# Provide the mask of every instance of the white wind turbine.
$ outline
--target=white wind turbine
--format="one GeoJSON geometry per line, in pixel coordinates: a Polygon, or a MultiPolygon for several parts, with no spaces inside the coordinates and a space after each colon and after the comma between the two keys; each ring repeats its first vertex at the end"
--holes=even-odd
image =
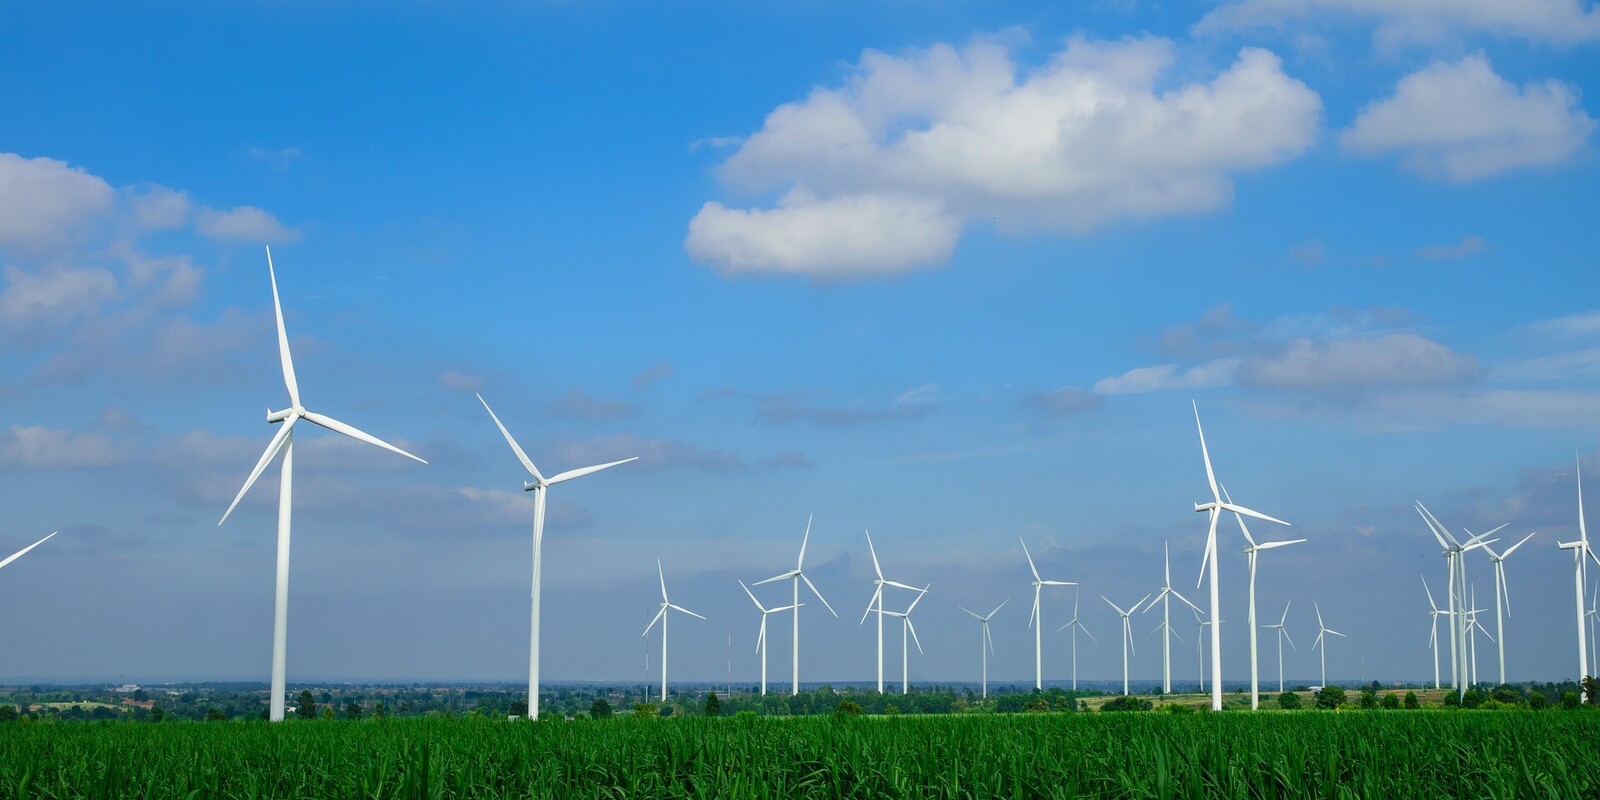
{"type": "Polygon", "coordinates": [[[1596,630],[1597,622],[1600,622],[1600,584],[1597,584],[1591,598],[1591,605],[1586,614],[1589,624],[1590,663],[1600,663],[1600,658],[1596,658],[1596,630]]]}
{"type": "MultiPolygon", "coordinates": [[[[1217,620],[1219,613],[1218,559],[1216,552],[1216,538],[1218,522],[1221,514],[1225,511],[1287,526],[1287,522],[1235,504],[1222,496],[1210,459],[1196,403],[1194,409],[1212,501],[1195,504],[1195,511],[1209,513],[1209,531],[1203,558],[1202,571],[1197,587],[1206,580],[1206,568],[1209,564],[1210,596],[1210,617],[1217,620]]],[[[1213,711],[1222,709],[1220,624],[1211,629],[1212,695],[1213,711]]]]}
{"type": "Polygon", "coordinates": [[[1282,646],[1285,639],[1287,639],[1292,649],[1297,650],[1285,627],[1287,614],[1292,601],[1286,602],[1284,611],[1279,623],[1261,626],[1270,629],[1276,629],[1278,633],[1277,648],[1278,652],[1279,694],[1284,693],[1284,676],[1282,646]]]}
{"type": "Polygon", "coordinates": [[[269,249],[267,255],[274,307],[281,367],[291,406],[278,412],[269,411],[265,418],[269,424],[282,423],[235,498],[217,524],[222,525],[273,459],[282,452],[280,485],[271,692],[269,720],[283,721],[285,708],[287,605],[292,499],[293,450],[291,433],[296,423],[302,418],[314,424],[427,464],[424,460],[338,420],[306,409],[301,403],[269,249]]]}
{"type": "Polygon", "coordinates": [[[776,576],[756,582],[757,586],[786,579],[792,580],[792,606],[795,610],[793,617],[793,639],[792,694],[798,695],[799,679],[799,635],[798,608],[801,604],[799,600],[799,588],[801,580],[837,619],[837,615],[803,571],[803,562],[809,536],[812,518],[808,516],[808,522],[800,550],[796,568],[776,576]]]}
{"type": "Polygon", "coordinates": [[[49,534],[37,541],[11,555],[0,562],[0,568],[3,568],[29,552],[44,542],[57,535],[58,531],[49,534]]]}
{"type": "Polygon", "coordinates": [[[1116,611],[1122,617],[1123,638],[1122,636],[1123,662],[1124,696],[1129,696],[1129,663],[1130,649],[1134,649],[1133,639],[1130,618],[1151,595],[1148,594],[1125,611],[1103,595],[1102,599],[1116,611]]]}
{"type": "Polygon", "coordinates": [[[761,660],[761,675],[760,694],[764,696],[767,692],[767,672],[766,641],[767,619],[769,614],[795,610],[796,605],[768,608],[764,607],[745,584],[739,580],[741,586],[761,613],[761,619],[756,646],[756,650],[761,660]]]}
{"type": "Polygon", "coordinates": [[[1493,565],[1496,591],[1496,639],[1498,653],[1499,683],[1506,684],[1505,661],[1505,642],[1502,611],[1504,616],[1510,616],[1508,585],[1506,581],[1503,562],[1519,547],[1534,536],[1537,532],[1532,532],[1506,550],[1503,554],[1498,554],[1486,544],[1483,548],[1490,558],[1493,565]]]}
{"type": "Polygon", "coordinates": [[[662,673],[661,684],[661,700],[664,704],[667,697],[668,635],[668,610],[674,610],[703,620],[707,619],[694,612],[671,603],[666,590],[661,563],[658,558],[658,575],[660,582],[662,598],[659,611],[641,635],[646,637],[658,620],[663,628],[662,641],[661,668],[662,673]]]}
{"type": "Polygon", "coordinates": [[[982,684],[981,697],[986,700],[987,694],[987,657],[994,651],[989,626],[990,619],[1009,601],[1005,600],[987,615],[980,615],[964,607],[959,608],[981,623],[980,653],[982,658],[982,684]]]}
{"type": "Polygon", "coordinates": [[[1064,625],[1057,629],[1057,633],[1061,630],[1072,629],[1071,637],[1072,657],[1072,691],[1077,692],[1076,655],[1076,634],[1080,629],[1094,641],[1098,643],[1097,639],[1079,620],[1078,612],[1079,602],[1079,595],[1075,593],[1072,619],[1064,625]]]}
{"type": "Polygon", "coordinates": [[[1075,582],[1042,579],[1024,542],[1019,538],[1033,576],[1034,599],[1028,625],[1035,630],[1036,668],[1035,690],[1042,690],[1042,638],[1041,591],[1044,586],[1077,586],[1075,582]]]}
{"type": "MultiPolygon", "coordinates": [[[[1199,660],[1199,683],[1201,693],[1205,693],[1206,680],[1207,674],[1205,660],[1205,635],[1207,627],[1211,625],[1211,621],[1204,618],[1202,611],[1195,611],[1198,630],[1197,635],[1197,656],[1199,660]]],[[[1224,625],[1226,620],[1221,621],[1224,625]]]]}
{"type": "MultiPolygon", "coordinates": [[[[1495,639],[1479,621],[1477,615],[1486,610],[1474,607],[1467,612],[1467,631],[1469,635],[1470,677],[1472,685],[1479,685],[1478,666],[1476,655],[1477,634],[1481,633],[1489,638],[1493,643],[1495,639]]],[[[1471,602],[1475,607],[1475,585],[1471,591],[1471,602]]]]}
{"type": "Polygon", "coordinates": [[[1319,632],[1312,648],[1316,649],[1320,647],[1321,653],[1321,687],[1326,687],[1326,650],[1327,644],[1326,633],[1346,638],[1346,634],[1336,631],[1326,627],[1320,614],[1320,608],[1314,603],[1318,621],[1319,632]]]}
{"type": "Polygon", "coordinates": [[[1436,690],[1441,688],[1439,664],[1439,651],[1437,631],[1437,621],[1440,616],[1450,616],[1450,612],[1439,609],[1426,582],[1425,577],[1421,578],[1431,607],[1430,616],[1430,626],[1431,630],[1429,644],[1433,652],[1433,656],[1436,690]]]}
{"type": "Polygon", "coordinates": [[[1452,536],[1444,525],[1424,506],[1419,502],[1415,506],[1443,549],[1449,571],[1449,602],[1452,657],[1452,686],[1457,689],[1459,697],[1464,697],[1467,686],[1467,639],[1466,618],[1463,610],[1467,607],[1464,553],[1487,544],[1483,540],[1505,526],[1501,526],[1486,533],[1472,536],[1464,544],[1452,536]]]}
{"type": "Polygon", "coordinates": [[[1577,643],[1579,666],[1579,681],[1588,676],[1589,665],[1585,631],[1585,614],[1582,602],[1582,593],[1587,584],[1587,563],[1584,556],[1600,565],[1600,558],[1595,555],[1587,541],[1586,526],[1582,495],[1581,470],[1581,459],[1577,464],[1579,540],[1558,544],[1560,549],[1573,551],[1574,560],[1575,602],[1577,614],[1577,643]]]}
{"type": "Polygon", "coordinates": [[[1162,642],[1163,646],[1163,694],[1171,694],[1170,638],[1175,637],[1182,641],[1170,624],[1170,599],[1175,597],[1199,613],[1199,608],[1171,586],[1170,563],[1170,553],[1167,545],[1164,541],[1164,584],[1151,603],[1145,606],[1143,613],[1149,613],[1159,602],[1163,609],[1162,623],[1158,626],[1157,631],[1164,631],[1162,642]]]}
{"type": "Polygon", "coordinates": [[[539,712],[538,690],[539,684],[542,565],[542,543],[547,502],[546,494],[549,487],[638,459],[636,457],[575,469],[556,474],[546,480],[479,393],[478,398],[518,459],[534,480],[524,482],[524,491],[532,493],[534,514],[532,560],[530,645],[527,717],[537,720],[539,712]]]}
{"type": "MultiPolygon", "coordinates": [[[[1250,631],[1251,673],[1251,707],[1253,711],[1259,708],[1258,678],[1258,655],[1255,589],[1258,553],[1263,550],[1278,548],[1307,541],[1306,539],[1297,539],[1258,543],[1252,537],[1244,521],[1243,515],[1235,513],[1241,531],[1248,543],[1242,550],[1247,556],[1249,572],[1248,609],[1248,623],[1250,631]]],[[[1222,492],[1225,500],[1232,502],[1224,485],[1222,492]]]]}
{"type": "Polygon", "coordinates": [[[927,587],[922,588],[904,612],[887,611],[879,609],[880,618],[884,616],[897,617],[902,620],[902,694],[908,694],[909,678],[909,653],[907,635],[916,645],[920,654],[924,653],[910,618],[911,613],[930,588],[931,584],[927,587]]]}
{"type": "Polygon", "coordinates": [[[870,536],[870,532],[865,532],[876,576],[874,582],[875,590],[860,623],[864,625],[865,620],[874,610],[878,612],[877,633],[877,689],[880,695],[883,691],[883,619],[884,613],[882,601],[884,587],[893,587],[920,593],[924,590],[917,587],[885,579],[870,536]]]}

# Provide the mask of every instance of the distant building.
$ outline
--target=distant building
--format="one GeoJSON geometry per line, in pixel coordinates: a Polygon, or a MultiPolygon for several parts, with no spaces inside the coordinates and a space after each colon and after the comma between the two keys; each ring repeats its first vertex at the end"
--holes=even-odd
{"type": "Polygon", "coordinates": [[[138,684],[127,683],[113,689],[114,693],[130,694],[136,692],[141,688],[138,684]]]}

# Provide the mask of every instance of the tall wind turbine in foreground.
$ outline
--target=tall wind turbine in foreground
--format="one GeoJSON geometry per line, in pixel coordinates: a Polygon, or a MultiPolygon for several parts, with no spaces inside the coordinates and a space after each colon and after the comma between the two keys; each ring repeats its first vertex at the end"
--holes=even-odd
{"type": "Polygon", "coordinates": [[[767,617],[771,614],[795,609],[797,606],[787,606],[771,608],[764,607],[745,584],[739,580],[741,586],[761,613],[761,621],[756,646],[756,650],[761,660],[761,675],[760,694],[764,696],[767,692],[767,670],[766,643],[767,617]]]}
{"type": "MultiPolygon", "coordinates": [[[[1258,553],[1263,550],[1273,549],[1307,541],[1306,539],[1297,539],[1259,543],[1254,540],[1245,524],[1243,515],[1236,513],[1235,516],[1241,531],[1248,543],[1242,550],[1247,556],[1249,572],[1249,581],[1248,596],[1249,600],[1248,623],[1250,630],[1251,674],[1251,707],[1254,711],[1259,708],[1258,675],[1258,655],[1255,589],[1258,553]]],[[[1225,500],[1232,502],[1224,485],[1222,492],[1225,500]]]]}
{"type": "Polygon", "coordinates": [[[1585,617],[1582,601],[1582,595],[1587,583],[1587,566],[1586,557],[1600,565],[1600,558],[1595,555],[1587,541],[1586,526],[1583,504],[1580,458],[1577,464],[1579,540],[1558,544],[1560,549],[1573,551],[1574,560],[1575,600],[1577,615],[1577,643],[1579,670],[1578,681],[1589,675],[1589,665],[1584,623],[1585,617]]]}
{"type": "Polygon", "coordinates": [[[883,619],[884,615],[883,602],[883,591],[885,587],[892,587],[920,593],[924,590],[914,586],[885,579],[870,536],[870,532],[865,532],[876,575],[874,583],[875,590],[859,625],[863,624],[868,615],[874,611],[878,613],[877,626],[877,689],[880,695],[883,691],[883,619]]]}
{"type": "Polygon", "coordinates": [[[1279,623],[1261,626],[1270,629],[1276,629],[1278,633],[1277,648],[1278,652],[1279,694],[1284,693],[1284,676],[1282,647],[1284,640],[1288,639],[1291,649],[1297,650],[1285,627],[1287,614],[1292,600],[1286,603],[1284,611],[1279,623]]]}
{"type": "Polygon", "coordinates": [[[1314,603],[1318,621],[1319,632],[1313,646],[1314,650],[1320,647],[1321,651],[1321,687],[1326,687],[1326,660],[1327,634],[1348,638],[1345,634],[1326,627],[1320,614],[1320,608],[1314,603]]]}
{"type": "Polygon", "coordinates": [[[1057,633],[1061,630],[1072,629],[1071,637],[1072,659],[1072,690],[1077,692],[1076,647],[1076,634],[1080,629],[1094,641],[1098,643],[1097,638],[1080,623],[1078,615],[1079,595],[1075,593],[1072,619],[1064,625],[1057,629],[1057,633]]]}
{"type": "Polygon", "coordinates": [[[1134,648],[1130,618],[1151,595],[1148,594],[1125,611],[1103,595],[1102,599],[1109,605],[1121,616],[1123,632],[1122,640],[1123,650],[1123,662],[1124,696],[1129,696],[1129,663],[1130,649],[1134,648]]]}
{"type": "Polygon", "coordinates": [[[59,532],[53,532],[11,555],[0,562],[0,568],[3,568],[54,536],[59,532]]]}
{"type": "Polygon", "coordinates": [[[909,678],[909,653],[907,635],[915,642],[920,655],[923,651],[910,616],[915,607],[926,594],[929,587],[923,587],[904,612],[899,612],[879,610],[880,616],[899,617],[902,622],[902,694],[908,694],[909,678]]]}
{"type": "Polygon", "coordinates": [[[1429,646],[1433,653],[1435,680],[1435,689],[1441,689],[1439,663],[1439,651],[1437,631],[1437,621],[1440,616],[1449,616],[1450,612],[1439,609],[1433,597],[1424,577],[1422,579],[1431,609],[1430,614],[1430,625],[1431,631],[1430,635],[1429,646]]]}
{"type": "Polygon", "coordinates": [[[1170,639],[1178,636],[1170,623],[1170,599],[1175,597],[1199,613],[1199,608],[1171,586],[1170,563],[1170,553],[1167,545],[1164,541],[1164,584],[1151,603],[1146,606],[1143,613],[1148,613],[1158,603],[1162,604],[1163,612],[1162,624],[1157,629],[1163,631],[1163,694],[1171,694],[1170,639]]]}
{"type": "Polygon", "coordinates": [[[285,707],[287,605],[293,465],[292,430],[300,419],[427,464],[423,459],[335,419],[306,409],[301,403],[272,264],[268,247],[267,256],[275,313],[281,367],[291,407],[265,415],[269,424],[282,423],[235,498],[217,524],[222,525],[271,461],[281,452],[283,456],[281,463],[271,693],[269,720],[283,721],[285,707]]]}
{"type": "MultiPolygon", "coordinates": [[[[1209,513],[1209,531],[1204,553],[1201,578],[1196,587],[1206,580],[1205,567],[1209,564],[1210,596],[1210,618],[1215,621],[1219,616],[1218,560],[1216,550],[1216,537],[1219,518],[1224,511],[1231,511],[1237,515],[1248,516],[1287,526],[1287,522],[1235,504],[1222,496],[1210,459],[1196,403],[1194,410],[1212,501],[1195,504],[1195,511],[1209,513]]],[[[1211,630],[1212,692],[1212,709],[1220,711],[1222,707],[1220,625],[1214,625],[1211,630]]],[[[1252,639],[1255,630],[1252,624],[1252,639]]]]}
{"type": "Polygon", "coordinates": [[[990,633],[989,624],[990,620],[1009,600],[1005,600],[987,615],[980,615],[963,607],[959,608],[981,623],[980,653],[982,658],[982,681],[981,698],[987,699],[987,658],[994,650],[990,633]]]}
{"type": "Polygon", "coordinates": [[[658,576],[660,580],[662,599],[658,612],[641,635],[646,637],[658,620],[663,628],[662,641],[661,668],[662,673],[661,684],[661,701],[665,703],[667,696],[668,640],[668,610],[674,610],[703,620],[707,619],[694,612],[671,603],[666,590],[661,563],[658,558],[658,576]]]}
{"type": "Polygon", "coordinates": [[[537,719],[539,711],[538,690],[539,685],[542,551],[542,542],[547,503],[546,492],[551,486],[635,460],[637,457],[561,472],[546,480],[479,393],[478,398],[518,459],[534,480],[524,482],[524,491],[533,493],[534,507],[532,566],[531,617],[528,695],[528,719],[537,719]]]}
{"type": "Polygon", "coordinates": [[[1490,557],[1493,566],[1496,592],[1496,633],[1495,638],[1498,651],[1499,683],[1506,684],[1505,661],[1505,641],[1502,611],[1505,617],[1510,615],[1508,586],[1506,582],[1503,561],[1519,547],[1534,536],[1536,532],[1529,534],[1501,554],[1497,554],[1493,549],[1485,545],[1483,549],[1490,557]]]}
{"type": "Polygon", "coordinates": [[[1023,541],[1019,538],[1033,576],[1034,599],[1029,624],[1035,630],[1036,660],[1036,677],[1035,690],[1042,690],[1042,639],[1041,592],[1043,586],[1077,586],[1075,582],[1042,579],[1023,541]]]}
{"type": "Polygon", "coordinates": [[[808,541],[812,518],[808,516],[808,521],[800,550],[796,568],[776,576],[756,582],[757,586],[790,578],[792,584],[793,634],[793,642],[792,693],[797,695],[799,684],[799,634],[798,609],[801,605],[799,598],[799,588],[801,580],[837,619],[837,615],[803,571],[803,561],[808,541]]]}

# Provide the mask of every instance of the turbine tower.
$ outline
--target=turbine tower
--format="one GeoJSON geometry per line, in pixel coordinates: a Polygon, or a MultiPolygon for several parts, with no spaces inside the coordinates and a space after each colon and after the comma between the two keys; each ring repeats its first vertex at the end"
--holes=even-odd
{"type": "Polygon", "coordinates": [[[761,619],[756,646],[756,651],[761,661],[761,675],[760,694],[765,696],[767,692],[767,680],[766,635],[768,615],[784,611],[794,610],[795,606],[789,606],[777,607],[769,609],[763,606],[746,585],[739,581],[741,586],[761,613],[761,619]]]}
{"type": "Polygon", "coordinates": [[[1057,632],[1068,629],[1072,629],[1071,635],[1072,657],[1072,691],[1077,692],[1076,649],[1076,634],[1080,629],[1094,641],[1098,643],[1097,639],[1079,620],[1078,612],[1079,602],[1079,595],[1075,593],[1072,619],[1064,625],[1057,629],[1057,632]]]}
{"type": "Polygon", "coordinates": [[[0,568],[3,568],[29,552],[44,542],[57,535],[58,531],[49,534],[37,541],[11,555],[0,562],[0,568]]]}
{"type": "Polygon", "coordinates": [[[1505,640],[1503,622],[1504,616],[1510,616],[1509,591],[1506,581],[1503,562],[1518,548],[1537,534],[1533,531],[1499,555],[1486,544],[1483,548],[1490,558],[1493,566],[1496,592],[1496,633],[1495,637],[1498,653],[1499,684],[1506,684],[1505,659],[1505,640]]]}
{"type": "Polygon", "coordinates": [[[1282,649],[1283,641],[1287,639],[1292,649],[1297,650],[1285,627],[1287,614],[1292,600],[1286,603],[1284,611],[1279,623],[1265,625],[1261,627],[1278,630],[1277,648],[1278,652],[1279,694],[1284,693],[1284,675],[1282,649]]]}
{"type": "Polygon", "coordinates": [[[799,600],[801,580],[836,619],[837,615],[803,571],[803,561],[808,541],[812,518],[808,515],[808,521],[800,550],[796,568],[782,574],[756,582],[757,586],[786,579],[791,580],[792,586],[793,629],[792,670],[792,694],[797,695],[799,690],[799,633],[798,608],[802,605],[799,600]]]}
{"type": "Polygon", "coordinates": [[[1163,647],[1163,694],[1171,694],[1170,637],[1178,637],[1170,622],[1170,599],[1176,597],[1195,611],[1200,612],[1199,608],[1171,586],[1170,563],[1170,554],[1168,546],[1164,541],[1164,584],[1151,603],[1146,606],[1143,613],[1148,613],[1158,603],[1162,604],[1163,612],[1162,624],[1156,629],[1165,631],[1162,641],[1163,647]]]}
{"type": "Polygon", "coordinates": [[[865,620],[875,609],[878,613],[877,632],[877,689],[880,695],[883,691],[883,591],[885,587],[892,587],[920,593],[922,589],[906,584],[885,579],[868,530],[866,536],[876,576],[874,582],[875,590],[860,623],[864,625],[865,620]]]}
{"type": "Polygon", "coordinates": [[[987,658],[994,651],[989,626],[990,619],[1009,601],[1005,600],[987,615],[980,615],[964,607],[959,608],[981,623],[980,653],[982,658],[982,680],[981,699],[987,699],[987,658]]]}
{"type": "Polygon", "coordinates": [[[1129,696],[1129,662],[1130,650],[1134,648],[1130,617],[1151,596],[1148,594],[1125,611],[1103,595],[1102,599],[1109,605],[1121,616],[1123,632],[1122,640],[1123,662],[1124,696],[1129,696]]]}
{"type": "Polygon", "coordinates": [[[1422,579],[1431,609],[1430,614],[1430,635],[1429,646],[1433,653],[1435,681],[1435,689],[1441,689],[1439,663],[1439,652],[1437,630],[1437,621],[1440,616],[1450,616],[1450,612],[1439,609],[1433,597],[1424,577],[1422,579]]]}
{"type": "Polygon", "coordinates": [[[1035,659],[1036,673],[1035,690],[1042,690],[1042,638],[1041,591],[1044,586],[1077,586],[1075,582],[1042,579],[1024,542],[1019,538],[1033,576],[1034,600],[1028,625],[1035,630],[1035,659]]]}
{"type": "Polygon", "coordinates": [[[516,456],[533,480],[524,482],[523,491],[533,493],[533,526],[529,668],[527,718],[537,720],[539,713],[539,684],[542,560],[542,543],[547,503],[546,493],[551,486],[635,460],[637,457],[571,470],[557,474],[547,479],[543,476],[480,394],[478,398],[516,456]]]}
{"type": "Polygon", "coordinates": [[[667,698],[668,638],[668,616],[667,611],[674,610],[703,620],[707,619],[694,612],[671,603],[666,590],[661,563],[658,558],[658,575],[660,582],[662,598],[659,611],[641,635],[646,637],[658,620],[663,630],[662,636],[661,677],[661,700],[664,705],[667,698]]]}
{"type": "MultiPolygon", "coordinates": [[[[1304,542],[1306,538],[1259,543],[1254,540],[1245,524],[1243,515],[1236,513],[1235,516],[1241,531],[1248,543],[1243,550],[1247,557],[1249,572],[1248,599],[1249,597],[1248,622],[1250,633],[1251,671],[1251,710],[1259,710],[1258,673],[1258,656],[1255,590],[1258,552],[1304,542]]],[[[1222,491],[1225,500],[1232,502],[1224,485],[1222,491]]]]}
{"type": "Polygon", "coordinates": [[[1326,660],[1327,634],[1348,638],[1345,634],[1326,627],[1320,614],[1320,608],[1314,603],[1318,621],[1319,632],[1313,646],[1314,650],[1320,647],[1321,653],[1321,687],[1326,687],[1326,660]]]}
{"type": "Polygon", "coordinates": [[[235,498],[219,521],[220,527],[274,458],[282,452],[280,485],[274,616],[273,655],[269,720],[283,721],[285,707],[287,606],[293,475],[292,429],[300,419],[426,464],[423,459],[335,419],[306,409],[301,403],[269,249],[267,255],[274,307],[281,368],[291,406],[280,411],[267,413],[266,420],[269,424],[282,423],[235,498]]]}
{"type": "Polygon", "coordinates": [[[1587,584],[1587,564],[1585,557],[1600,565],[1600,558],[1595,555],[1587,540],[1585,516],[1583,507],[1580,458],[1577,464],[1579,540],[1558,544],[1560,549],[1573,551],[1574,561],[1575,602],[1577,614],[1577,645],[1579,670],[1578,677],[1579,681],[1588,676],[1589,665],[1585,631],[1585,614],[1582,602],[1582,594],[1587,584]]]}
{"type": "MultiPolygon", "coordinates": [[[[1209,564],[1210,596],[1210,617],[1214,620],[1218,618],[1220,604],[1218,578],[1218,560],[1216,550],[1217,527],[1221,513],[1227,511],[1287,526],[1287,522],[1235,504],[1222,496],[1210,459],[1196,403],[1194,409],[1208,482],[1212,497],[1212,501],[1194,504],[1195,512],[1207,512],[1209,516],[1209,530],[1203,558],[1202,571],[1197,587],[1206,580],[1206,568],[1209,564]]],[[[1218,711],[1222,709],[1220,625],[1214,625],[1211,631],[1212,695],[1212,709],[1218,711]]]]}

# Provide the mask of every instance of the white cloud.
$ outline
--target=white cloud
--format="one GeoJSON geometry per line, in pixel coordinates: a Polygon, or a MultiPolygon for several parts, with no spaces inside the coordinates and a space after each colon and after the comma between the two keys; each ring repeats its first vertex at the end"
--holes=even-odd
{"type": "Polygon", "coordinates": [[[1600,39],[1600,14],[1581,0],[1236,0],[1211,11],[1195,26],[1198,33],[1280,26],[1309,17],[1346,15],[1376,22],[1378,40],[1390,43],[1405,41],[1435,42],[1450,34],[1480,33],[1504,37],[1515,37],[1561,44],[1569,44],[1600,39]]]}
{"type": "Polygon", "coordinates": [[[0,246],[15,246],[33,249],[44,247],[75,236],[89,222],[111,208],[115,193],[104,180],[58,160],[47,158],[27,159],[13,153],[0,153],[0,246]]]}
{"type": "Polygon", "coordinates": [[[1600,334],[1600,310],[1594,310],[1538,321],[1527,326],[1529,330],[1540,335],[1564,338],[1582,337],[1600,334]]]}
{"type": "Polygon", "coordinates": [[[153,184],[143,186],[129,192],[127,202],[128,211],[136,228],[140,230],[171,229],[178,228],[186,223],[193,205],[187,193],[162,186],[153,184]]]}
{"type": "Polygon", "coordinates": [[[1519,88],[1496,74],[1486,57],[1474,54],[1454,63],[1437,62],[1400,80],[1392,97],[1368,105],[1339,138],[1346,150],[1366,156],[1398,152],[1405,167],[1424,176],[1460,182],[1484,178],[1518,168],[1557,166],[1571,161],[1583,148],[1597,124],[1578,105],[1578,89],[1558,81],[1525,84],[1519,88]]]}
{"type": "Polygon", "coordinates": [[[1180,388],[1205,388],[1226,385],[1232,382],[1240,362],[1239,358],[1223,358],[1182,370],[1175,364],[1164,364],[1136,368],[1117,376],[1103,379],[1094,384],[1094,392],[1102,394],[1129,394],[1180,388]]]}
{"type": "Polygon", "coordinates": [[[125,461],[126,453],[105,434],[79,432],[35,426],[12,425],[8,431],[0,433],[0,466],[16,468],[90,467],[109,466],[125,461]]]}
{"type": "Polygon", "coordinates": [[[1074,39],[1032,71],[1017,67],[1006,44],[986,39],[960,49],[942,43],[898,56],[867,50],[841,87],[814,89],[806,99],[779,106],[719,169],[722,180],[736,190],[785,192],[775,209],[735,209],[710,201],[692,221],[686,247],[693,257],[727,272],[779,272],[835,278],[891,274],[940,262],[949,254],[965,220],[987,218],[1006,229],[1037,228],[1082,232],[1112,220],[1207,212],[1229,204],[1234,174],[1291,160],[1311,146],[1321,114],[1321,99],[1304,84],[1285,75],[1278,57],[1262,49],[1244,48],[1232,65],[1211,79],[1172,86],[1176,49],[1168,39],[1146,38],[1111,42],[1074,39]]]}
{"type": "Polygon", "coordinates": [[[4,267],[6,287],[0,294],[0,323],[13,326],[41,323],[54,326],[94,312],[115,298],[118,292],[116,279],[109,271],[99,268],[63,267],[30,272],[14,266],[4,267]]]}
{"type": "Polygon", "coordinates": [[[295,241],[299,238],[299,231],[283,226],[271,213],[253,206],[240,206],[224,211],[206,208],[200,211],[196,221],[197,230],[205,236],[216,239],[226,239],[268,243],[295,241]]]}
{"type": "Polygon", "coordinates": [[[1433,245],[1421,247],[1416,250],[1416,257],[1432,260],[1447,260],[1463,258],[1481,252],[1486,248],[1486,244],[1482,238],[1476,235],[1466,235],[1455,245],[1433,245]]]}
{"type": "Polygon", "coordinates": [[[1479,368],[1474,357],[1412,333],[1394,333],[1376,337],[1319,342],[1304,338],[1293,340],[1279,353],[1249,357],[1239,367],[1239,383],[1257,388],[1357,390],[1381,386],[1434,385],[1466,382],[1478,376],[1479,368]]]}

